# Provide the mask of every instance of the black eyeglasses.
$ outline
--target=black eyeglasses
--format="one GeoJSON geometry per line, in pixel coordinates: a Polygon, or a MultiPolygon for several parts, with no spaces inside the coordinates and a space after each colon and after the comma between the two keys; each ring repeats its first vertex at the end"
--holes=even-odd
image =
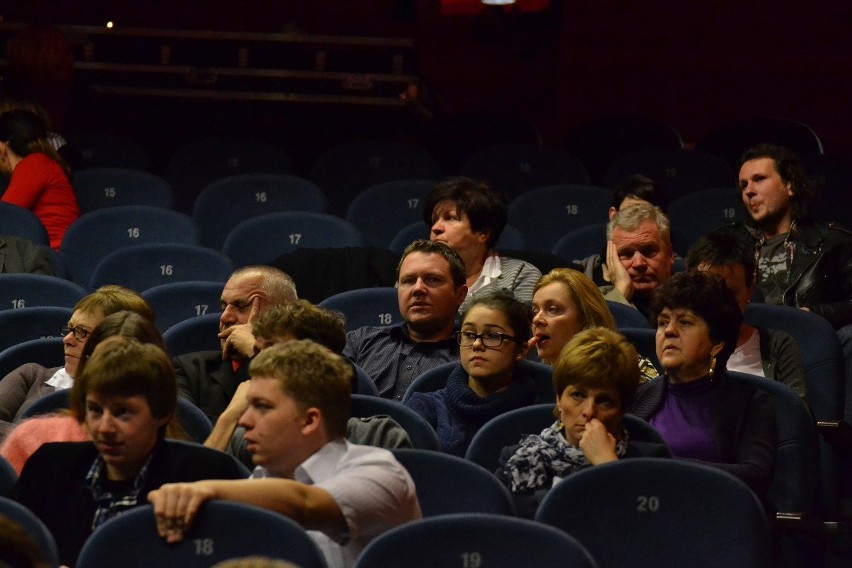
{"type": "Polygon", "coordinates": [[[61,333],[63,337],[71,333],[77,341],[83,341],[88,337],[91,332],[87,329],[81,326],[70,327],[66,325],[61,329],[61,333]]]}
{"type": "Polygon", "coordinates": [[[486,332],[478,334],[470,331],[461,331],[456,333],[456,338],[459,345],[463,347],[469,347],[473,345],[477,339],[481,340],[484,346],[488,348],[497,348],[501,346],[505,340],[518,341],[515,337],[505,334],[497,332],[486,332]]]}

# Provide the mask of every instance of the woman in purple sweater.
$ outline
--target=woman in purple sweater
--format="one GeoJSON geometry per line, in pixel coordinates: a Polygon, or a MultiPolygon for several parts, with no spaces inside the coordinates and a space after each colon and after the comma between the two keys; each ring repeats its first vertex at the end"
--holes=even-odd
{"type": "Polygon", "coordinates": [[[652,321],[656,321],[656,352],[666,375],[641,385],[630,412],[644,418],[660,432],[676,457],[695,460],[731,473],[748,485],[763,499],[772,479],[776,448],[776,423],[774,407],[767,394],[732,380],[725,373],[726,362],[736,345],[742,316],[735,299],[723,281],[712,274],[691,271],[678,274],[659,287],[652,302],[652,321]]]}

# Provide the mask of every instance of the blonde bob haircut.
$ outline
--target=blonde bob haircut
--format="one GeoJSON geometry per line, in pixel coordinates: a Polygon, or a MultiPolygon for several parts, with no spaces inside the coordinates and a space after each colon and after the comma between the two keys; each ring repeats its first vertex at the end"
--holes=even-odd
{"type": "Polygon", "coordinates": [[[552,375],[553,385],[558,398],[568,386],[603,389],[615,389],[619,394],[621,413],[632,404],[640,382],[639,360],[636,349],[626,338],[616,331],[600,327],[594,327],[578,332],[563,348],[553,367],[552,375]]]}
{"type": "Polygon", "coordinates": [[[299,412],[303,414],[311,407],[319,409],[322,415],[326,433],[329,439],[337,439],[345,436],[347,423],[351,412],[351,388],[352,368],[340,357],[327,348],[309,340],[298,340],[280,344],[273,345],[263,350],[251,360],[248,372],[252,378],[275,378],[281,390],[294,401],[299,412]]]}
{"type": "Polygon", "coordinates": [[[581,272],[573,269],[563,268],[555,268],[540,278],[534,287],[533,296],[540,288],[553,283],[561,283],[567,288],[570,301],[576,306],[582,320],[583,330],[592,327],[602,327],[612,330],[617,330],[615,321],[609,310],[603,295],[591,279],[581,272]]]}

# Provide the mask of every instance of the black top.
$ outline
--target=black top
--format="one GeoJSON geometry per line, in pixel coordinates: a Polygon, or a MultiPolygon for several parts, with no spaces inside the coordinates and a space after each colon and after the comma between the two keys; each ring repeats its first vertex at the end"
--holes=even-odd
{"type": "MultiPolygon", "coordinates": [[[[53,535],[57,545],[60,561],[64,565],[73,566],[85,541],[91,535],[96,505],[85,479],[99,452],[91,442],[60,442],[44,444],[29,458],[13,491],[13,498],[26,507],[42,520],[53,535]]],[[[149,464],[144,484],[139,496],[139,506],[147,504],[147,493],[166,483],[196,481],[206,479],[242,479],[246,477],[245,468],[229,455],[197,444],[163,440],[155,447],[154,456],[149,464]]]]}

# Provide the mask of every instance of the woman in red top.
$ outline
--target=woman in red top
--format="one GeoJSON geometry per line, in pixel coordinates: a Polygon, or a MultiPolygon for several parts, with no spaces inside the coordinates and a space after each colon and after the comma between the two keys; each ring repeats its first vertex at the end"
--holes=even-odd
{"type": "Polygon", "coordinates": [[[79,217],[78,204],[68,176],[69,168],[48,142],[46,129],[39,117],[28,111],[14,110],[0,114],[0,173],[11,178],[8,187],[2,197],[2,201],[29,209],[39,218],[46,229],[53,249],[58,250],[63,236],[69,225],[79,217]]]}

